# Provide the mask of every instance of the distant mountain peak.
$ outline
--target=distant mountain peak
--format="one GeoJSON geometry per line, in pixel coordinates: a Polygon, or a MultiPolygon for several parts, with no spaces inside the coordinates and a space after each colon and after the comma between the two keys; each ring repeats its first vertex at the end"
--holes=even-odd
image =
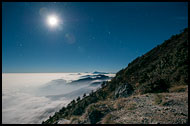
{"type": "Polygon", "coordinates": [[[94,71],[93,74],[109,74],[106,72],[94,71]]]}

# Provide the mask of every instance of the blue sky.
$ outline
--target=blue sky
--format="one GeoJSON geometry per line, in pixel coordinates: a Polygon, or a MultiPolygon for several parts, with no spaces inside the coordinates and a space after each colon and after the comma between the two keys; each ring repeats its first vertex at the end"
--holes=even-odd
{"type": "Polygon", "coordinates": [[[137,57],[142,55],[164,41],[170,38],[170,36],[178,33],[185,28],[188,27],[188,2],[142,2],[112,2],[99,3],[97,2],[48,2],[3,2],[2,7],[2,72],[7,73],[17,72],[20,73],[40,72],[44,73],[49,72],[90,72],[97,71],[116,72],[125,67],[133,60],[137,57]],[[56,15],[60,22],[56,27],[50,27],[47,22],[47,17],[52,14],[56,15]]]}

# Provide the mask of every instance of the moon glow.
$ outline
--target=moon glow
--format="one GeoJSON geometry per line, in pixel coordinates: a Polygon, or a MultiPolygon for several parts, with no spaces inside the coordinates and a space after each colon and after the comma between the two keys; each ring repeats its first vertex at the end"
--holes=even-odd
{"type": "Polygon", "coordinates": [[[58,17],[57,17],[54,15],[50,15],[49,17],[48,15],[47,22],[50,27],[55,27],[59,24],[59,20],[58,17]]]}

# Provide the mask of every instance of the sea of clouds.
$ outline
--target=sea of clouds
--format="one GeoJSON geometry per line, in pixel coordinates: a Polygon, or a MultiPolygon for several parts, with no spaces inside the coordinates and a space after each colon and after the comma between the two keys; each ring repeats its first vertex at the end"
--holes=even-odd
{"type": "MultiPolygon", "coordinates": [[[[100,84],[94,85],[90,85],[94,82],[98,82],[105,81],[100,79],[95,80],[76,83],[72,84],[72,82],[78,80],[87,76],[92,76],[95,74],[89,73],[3,73],[2,76],[2,124],[36,124],[41,123],[45,120],[51,115],[52,115],[57,111],[59,111],[62,107],[67,105],[71,100],[75,99],[79,96],[81,96],[85,93],[89,93],[93,90],[95,90],[100,87],[100,84]]],[[[114,74],[105,74],[106,76],[113,77],[116,75],[114,74]]],[[[108,80],[111,78],[107,79],[108,80]]]]}

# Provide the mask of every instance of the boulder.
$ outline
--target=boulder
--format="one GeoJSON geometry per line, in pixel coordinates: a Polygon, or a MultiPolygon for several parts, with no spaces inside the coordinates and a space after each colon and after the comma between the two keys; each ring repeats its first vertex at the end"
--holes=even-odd
{"type": "Polygon", "coordinates": [[[130,96],[130,94],[131,96],[134,91],[133,87],[129,84],[128,83],[124,83],[126,84],[123,84],[116,89],[115,92],[115,98],[125,97],[125,98],[130,96]]]}

